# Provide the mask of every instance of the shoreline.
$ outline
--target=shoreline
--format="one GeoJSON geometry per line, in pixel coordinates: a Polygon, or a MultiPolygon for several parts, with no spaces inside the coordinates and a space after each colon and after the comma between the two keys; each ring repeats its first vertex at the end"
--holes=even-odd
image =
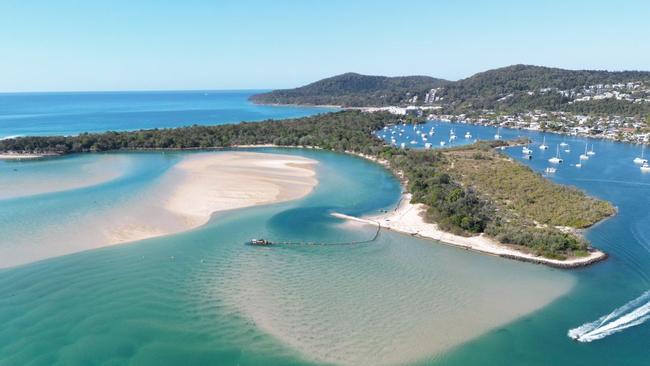
{"type": "Polygon", "coordinates": [[[588,257],[576,257],[563,260],[552,259],[534,255],[517,249],[509,245],[500,243],[484,234],[467,237],[453,234],[439,229],[435,223],[425,222],[422,215],[426,209],[425,204],[411,204],[411,194],[405,191],[406,182],[402,172],[391,170],[387,161],[363,154],[350,151],[344,153],[374,162],[385,167],[399,179],[403,190],[398,206],[393,210],[382,214],[359,217],[350,216],[338,213],[331,214],[336,217],[375,225],[379,224],[383,228],[409,235],[432,240],[448,245],[489,255],[536,264],[541,264],[556,268],[568,269],[584,267],[604,260],[608,258],[607,254],[597,249],[590,249],[588,257]]]}
{"type": "Polygon", "coordinates": [[[49,154],[26,153],[8,152],[0,152],[0,160],[31,160],[44,158],[51,157],[56,157],[62,154],[47,153],[49,154]]]}
{"type": "MultiPolygon", "coordinates": [[[[473,122],[461,119],[455,119],[444,118],[437,115],[433,115],[434,118],[425,120],[432,121],[463,124],[495,128],[499,127],[517,130],[521,130],[540,133],[549,133],[564,136],[602,140],[625,143],[636,145],[648,144],[648,142],[632,141],[616,138],[609,137],[605,135],[595,135],[580,133],[575,133],[553,130],[546,130],[512,126],[502,126],[497,123],[483,123],[473,122]]],[[[345,107],[338,105],[326,105],[304,104],[290,103],[292,104],[274,103],[262,103],[252,102],[258,105],[281,106],[307,107],[324,108],[336,108],[342,110],[360,110],[365,112],[372,113],[378,109],[392,107],[405,108],[410,106],[383,106],[379,107],[375,106],[353,107],[345,107]]],[[[414,106],[420,108],[424,106],[414,106]]]]}
{"type": "MultiPolygon", "coordinates": [[[[444,244],[495,256],[559,268],[574,268],[583,267],[604,260],[608,257],[606,253],[596,249],[591,249],[589,255],[585,257],[577,257],[564,260],[551,259],[535,255],[519,250],[515,247],[500,243],[482,234],[477,236],[467,237],[456,235],[440,230],[435,223],[426,223],[420,215],[425,209],[423,204],[410,204],[410,193],[403,193],[398,206],[395,211],[384,214],[359,218],[338,214],[333,214],[340,218],[359,221],[370,224],[379,224],[387,229],[400,232],[409,235],[435,240],[444,244]]],[[[242,206],[215,209],[210,215],[205,215],[200,219],[185,217],[186,223],[192,223],[187,229],[161,233],[155,230],[136,230],[132,227],[124,232],[131,231],[131,235],[123,233],[115,233],[114,237],[120,239],[108,245],[148,238],[163,235],[167,235],[195,228],[208,222],[212,214],[231,209],[273,203],[275,202],[249,204],[242,206]]],[[[246,152],[237,152],[238,149],[281,148],[322,149],[314,146],[282,146],[271,144],[261,144],[259,145],[233,145],[228,147],[208,148],[160,149],[137,149],[129,151],[159,151],[176,150],[181,151],[194,150],[207,152],[233,150],[233,154],[246,154],[246,152]]],[[[369,160],[384,167],[398,179],[405,191],[406,182],[402,172],[392,170],[388,162],[374,157],[351,151],[344,151],[345,154],[369,160]]],[[[309,193],[311,189],[301,196],[293,199],[297,199],[309,193]]],[[[290,199],[275,201],[282,202],[290,199]]],[[[265,154],[256,152],[251,154],[265,154]]],[[[281,156],[283,154],[271,154],[281,156]]]]}
{"type": "Polygon", "coordinates": [[[607,254],[594,248],[588,256],[571,258],[566,260],[559,260],[547,258],[523,252],[504,244],[499,243],[483,234],[467,237],[453,234],[439,229],[437,225],[425,222],[422,216],[427,207],[422,204],[411,204],[411,193],[403,193],[397,207],[393,210],[382,214],[359,217],[350,216],[338,213],[332,213],[332,216],[342,219],[360,222],[375,225],[379,224],[382,228],[421,238],[433,240],[443,244],[494,256],[537,264],[541,264],[556,268],[568,269],[583,267],[607,259],[607,254]]]}

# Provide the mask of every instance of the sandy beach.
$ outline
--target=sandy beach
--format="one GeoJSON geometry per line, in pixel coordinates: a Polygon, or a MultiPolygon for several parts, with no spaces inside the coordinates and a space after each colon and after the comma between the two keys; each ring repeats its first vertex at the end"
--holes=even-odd
{"type": "Polygon", "coordinates": [[[0,153],[0,160],[10,160],[31,159],[35,159],[42,158],[48,156],[56,156],[52,154],[50,155],[42,154],[20,153],[13,153],[7,152],[5,153],[0,153]]]}
{"type": "Polygon", "coordinates": [[[606,254],[594,249],[587,257],[579,257],[562,260],[551,259],[520,251],[500,243],[482,234],[476,236],[466,237],[457,235],[440,230],[436,224],[424,222],[423,215],[426,209],[425,205],[411,203],[411,194],[407,193],[402,195],[399,205],[394,210],[378,215],[359,218],[336,213],[332,214],[339,218],[363,222],[369,224],[379,224],[383,228],[414,236],[435,240],[445,244],[496,256],[528,262],[547,265],[559,268],[572,268],[585,266],[607,258],[606,254]]]}
{"type": "Polygon", "coordinates": [[[314,168],[316,161],[305,158],[287,155],[250,152],[194,153],[185,157],[168,172],[159,186],[155,188],[154,196],[158,202],[147,210],[153,217],[136,218],[104,230],[107,244],[113,244],[166,235],[195,228],[208,222],[213,213],[222,211],[287,201],[303,197],[309,193],[317,183],[314,168]]]}

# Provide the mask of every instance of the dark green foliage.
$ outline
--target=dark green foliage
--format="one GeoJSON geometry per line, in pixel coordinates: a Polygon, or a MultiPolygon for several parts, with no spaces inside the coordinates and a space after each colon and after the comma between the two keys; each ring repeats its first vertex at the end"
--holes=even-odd
{"type": "Polygon", "coordinates": [[[451,231],[458,234],[482,233],[494,211],[488,203],[480,199],[473,190],[464,188],[454,181],[445,173],[438,170],[439,164],[445,164],[443,154],[427,151],[396,151],[391,160],[391,167],[403,172],[408,181],[408,191],[412,193],[414,203],[422,203],[430,207],[427,214],[430,221],[435,222],[444,230],[451,231]]]}
{"type": "Polygon", "coordinates": [[[394,120],[394,116],[386,114],[368,114],[357,111],[349,111],[296,119],[277,121],[267,121],[256,123],[242,123],[234,125],[196,126],[168,129],[158,129],[127,132],[112,132],[63,137],[59,136],[45,137],[23,137],[15,139],[0,140],[0,151],[10,151],[44,153],[68,153],[133,149],[172,149],[195,148],[222,148],[237,145],[249,145],[272,144],[283,146],[314,146],[337,151],[349,150],[367,153],[373,153],[383,147],[382,143],[371,136],[371,132],[380,129],[387,123],[394,120]]]}
{"type": "Polygon", "coordinates": [[[549,111],[564,111],[585,114],[605,115],[644,116],[650,114],[650,103],[635,103],[625,100],[605,99],[570,103],[572,99],[559,93],[558,90],[570,90],[591,85],[620,83],[641,81],[650,86],[650,72],[636,71],[613,72],[594,70],[569,70],[528,65],[515,65],[507,67],[489,70],[455,82],[423,76],[394,77],[370,76],[348,73],[321,80],[299,88],[274,91],[250,97],[256,103],[284,104],[339,105],[349,107],[397,105],[413,104],[410,99],[417,94],[418,100],[415,104],[421,104],[427,91],[433,88],[439,88],[436,96],[442,99],[435,102],[442,107],[441,112],[454,114],[467,113],[472,114],[487,110],[493,110],[499,113],[524,112],[537,109],[549,111]],[[554,90],[541,91],[549,88],[554,90]]]}
{"type": "Polygon", "coordinates": [[[256,103],[277,104],[339,105],[346,107],[374,106],[397,105],[404,103],[410,97],[417,94],[421,101],[426,92],[446,82],[445,80],[424,76],[391,77],[362,75],[354,73],[348,73],[328,78],[294,89],[277,90],[267,93],[255,95],[250,99],[256,103]]]}
{"type": "Polygon", "coordinates": [[[650,104],[605,99],[596,101],[569,103],[571,99],[554,91],[541,92],[541,89],[554,88],[561,90],[569,90],[591,85],[641,81],[650,82],[650,72],[634,71],[615,72],[592,70],[572,70],[526,65],[513,65],[476,74],[468,78],[449,84],[442,89],[439,95],[446,99],[446,112],[460,113],[490,109],[499,112],[524,112],[536,109],[551,111],[569,111],[587,114],[610,114],[623,113],[628,116],[639,115],[650,112],[650,104]]]}

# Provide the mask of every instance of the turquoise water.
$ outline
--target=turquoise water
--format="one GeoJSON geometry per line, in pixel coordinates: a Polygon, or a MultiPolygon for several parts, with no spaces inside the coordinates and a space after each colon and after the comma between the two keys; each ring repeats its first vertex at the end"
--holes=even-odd
{"type": "Polygon", "coordinates": [[[0,93],[0,138],[12,136],[35,135],[72,135],[84,132],[100,132],[110,130],[115,131],[199,125],[210,125],[239,122],[301,117],[335,110],[331,108],[322,108],[287,106],[263,106],[250,103],[247,97],[261,91],[239,91],[167,91],[145,92],[94,92],[62,93],[0,93]]]}
{"type": "MultiPolygon", "coordinates": [[[[565,161],[549,179],[577,186],[616,205],[620,213],[586,232],[593,245],[611,254],[607,261],[584,269],[563,271],[481,255],[390,232],[382,232],[376,242],[354,246],[254,248],[242,244],[253,235],[276,240],[340,241],[371,237],[375,228],[342,222],[328,215],[333,211],[359,215],[394,206],[399,196],[399,184],[385,169],[357,158],[322,151],[266,150],[301,155],[318,160],[319,186],[302,200],[223,213],[215,216],[207,225],[185,233],[67,255],[0,270],[0,365],[124,365],[347,364],[534,365],[647,365],[650,322],[645,323],[650,285],[650,221],[649,204],[650,175],[644,174],[631,161],[641,153],[638,146],[589,139],[597,153],[577,169],[574,165],[588,140],[545,134],[550,150],[538,150],[543,134],[502,129],[505,138],[521,135],[533,138],[533,160],[522,160],[519,147],[505,152],[542,173],[557,144],[566,139],[572,153],[561,153],[565,161]],[[587,344],[570,340],[566,332],[609,316],[590,328],[592,333],[604,337],[587,344]]],[[[69,234],[71,242],[91,232],[93,220],[115,219],[114,213],[137,205],[155,183],[184,153],[80,154],[55,160],[0,162],[0,184],[32,187],[28,195],[15,190],[0,197],[0,256],[7,264],[16,259],[17,246],[47,253],[49,241],[69,234]],[[119,168],[119,174],[107,174],[92,167],[105,165],[106,158],[119,168]],[[48,187],[32,183],[41,180],[57,182],[48,187]]],[[[453,126],[462,141],[465,131],[480,139],[494,138],[494,128],[431,121],[440,135],[453,126]]]]}
{"type": "MultiPolygon", "coordinates": [[[[481,255],[390,232],[382,232],[376,242],[350,246],[295,246],[260,248],[243,245],[252,235],[276,240],[334,242],[365,239],[374,235],[374,227],[340,221],[328,215],[333,211],[359,215],[394,206],[401,192],[398,182],[385,169],[364,160],[331,152],[289,150],[265,150],[301,155],[318,160],[319,185],[313,193],[298,201],[221,213],[203,227],[180,234],[67,255],[0,270],[0,365],[176,365],[180,363],[200,365],[271,364],[388,364],[436,359],[445,351],[487,331],[540,308],[569,292],[576,282],[566,272],[481,255]],[[519,301],[508,300],[521,294],[519,301]]],[[[0,228],[6,238],[33,237],[29,217],[36,219],[34,227],[52,221],[79,236],[86,216],[122,207],[121,202],[139,196],[184,154],[143,153],[139,154],[97,154],[66,157],[71,161],[121,156],[129,160],[125,174],[93,186],[0,200],[0,228]]],[[[47,161],[21,162],[21,168],[44,172],[57,168],[47,161]]],[[[11,253],[14,240],[0,239],[0,253],[11,253]]],[[[49,245],[47,236],[37,243],[43,249],[49,245]]],[[[3,169],[14,163],[3,162],[3,169]]]]}
{"type": "MultiPolygon", "coordinates": [[[[449,365],[479,364],[484,365],[647,365],[650,361],[648,342],[650,327],[650,298],[647,292],[650,288],[650,174],[644,174],[632,160],[641,154],[641,146],[598,140],[507,129],[502,129],[500,134],[506,138],[525,136],[532,138],[533,160],[524,159],[520,147],[508,149],[507,154],[541,173],[551,165],[547,160],[556,154],[556,146],[565,141],[572,152],[567,153],[561,147],[561,157],[565,160],[549,178],[559,183],[577,186],[591,195],[611,201],[620,210],[617,215],[587,231],[586,236],[594,246],[607,252],[611,256],[606,262],[569,273],[576,278],[576,285],[570,293],[543,310],[493,331],[446,354],[440,359],[440,364],[449,365]],[[600,320],[589,329],[603,338],[586,343],[572,341],[567,336],[567,331],[600,320]],[[587,142],[597,154],[582,162],[582,168],[574,167],[585,148],[587,142]],[[545,136],[549,150],[538,149],[545,136]],[[609,319],[600,319],[609,315],[609,319]]],[[[448,137],[448,131],[454,127],[458,136],[457,143],[469,143],[462,136],[469,130],[474,138],[493,140],[496,128],[441,122],[429,122],[424,129],[434,127],[440,134],[448,137]]]]}

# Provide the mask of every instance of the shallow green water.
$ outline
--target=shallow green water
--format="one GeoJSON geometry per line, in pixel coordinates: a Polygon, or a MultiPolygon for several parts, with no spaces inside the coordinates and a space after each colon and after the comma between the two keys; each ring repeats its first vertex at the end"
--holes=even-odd
{"type": "MultiPolygon", "coordinates": [[[[348,223],[330,217],[332,211],[358,215],[394,206],[399,198],[399,184],[385,169],[357,158],[320,151],[279,150],[318,159],[319,184],[313,193],[298,201],[221,213],[204,226],[181,234],[72,254],[0,270],[0,365],[164,365],[307,364],[318,363],[375,364],[436,361],[454,347],[553,302],[567,301],[564,297],[575,285],[575,276],[567,272],[477,254],[385,231],[373,243],[348,246],[296,246],[257,248],[242,244],[251,237],[264,237],[273,240],[334,242],[367,238],[374,234],[374,227],[348,223]]],[[[30,224],[37,228],[51,220],[74,233],[80,233],[88,215],[124,208],[123,201],[135,202],[183,154],[111,154],[127,157],[129,169],[120,177],[94,186],[0,201],[0,227],[6,239],[0,239],[0,254],[10,253],[18,238],[34,236],[30,224]]],[[[32,249],[48,247],[47,236],[41,238],[32,249]]],[[[3,170],[13,163],[0,163],[3,170]]]]}

